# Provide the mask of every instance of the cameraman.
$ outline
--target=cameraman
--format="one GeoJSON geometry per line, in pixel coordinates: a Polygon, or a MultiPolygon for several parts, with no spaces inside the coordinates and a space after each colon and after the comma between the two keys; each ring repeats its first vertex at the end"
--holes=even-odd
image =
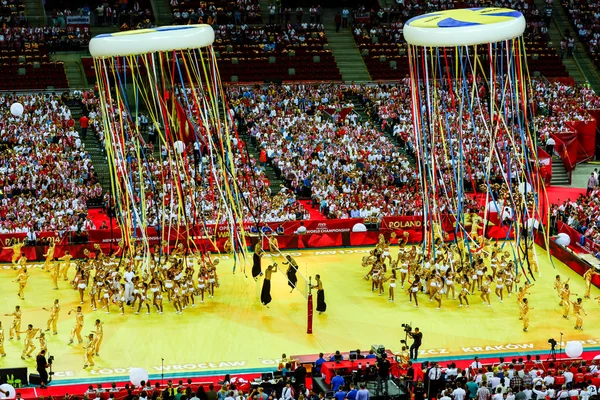
{"type": "Polygon", "coordinates": [[[414,332],[408,332],[407,334],[413,339],[413,343],[410,347],[410,358],[413,360],[417,360],[418,352],[418,350],[422,343],[422,339],[423,335],[420,331],[418,327],[416,327],[414,332]]]}
{"type": "Polygon", "coordinates": [[[48,381],[48,374],[46,370],[47,367],[48,369],[48,364],[45,356],[46,352],[46,350],[41,350],[41,352],[36,356],[37,371],[40,377],[41,389],[46,388],[46,385],[48,381]]]}

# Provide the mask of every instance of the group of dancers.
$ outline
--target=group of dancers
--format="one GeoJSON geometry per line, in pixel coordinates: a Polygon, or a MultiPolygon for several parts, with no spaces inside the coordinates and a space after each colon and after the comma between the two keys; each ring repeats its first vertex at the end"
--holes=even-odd
{"type": "MultiPolygon", "coordinates": [[[[258,281],[259,277],[264,276],[261,292],[261,303],[268,308],[272,300],[271,291],[271,281],[273,272],[277,272],[280,268],[276,262],[268,265],[264,273],[262,271],[261,260],[265,253],[262,247],[261,240],[254,246],[252,273],[253,278],[258,281]]],[[[298,270],[298,265],[295,259],[289,255],[285,255],[283,265],[288,266],[285,273],[288,284],[291,288],[291,293],[297,288],[298,280],[297,274],[298,270]]],[[[315,277],[316,283],[307,288],[311,290],[316,289],[317,293],[317,301],[316,310],[321,314],[325,312],[327,308],[325,300],[325,295],[321,278],[318,273],[315,277]]],[[[278,254],[282,256],[275,242],[271,238],[269,244],[270,250],[272,254],[278,254]]]]}
{"type": "MultiPolygon", "coordinates": [[[[390,247],[392,243],[381,234],[375,248],[362,261],[362,267],[369,267],[369,272],[364,276],[366,280],[371,280],[371,290],[382,296],[384,292],[384,284],[388,282],[389,301],[395,301],[395,288],[398,283],[409,294],[409,301],[414,301],[415,307],[419,306],[419,293],[425,294],[429,300],[437,302],[437,310],[442,308],[443,299],[459,300],[459,307],[469,307],[469,297],[479,291],[479,296],[485,305],[491,307],[492,289],[499,302],[511,297],[519,285],[523,276],[522,271],[516,272],[515,261],[499,244],[480,238],[475,248],[466,249],[459,243],[449,244],[438,238],[429,254],[423,254],[421,247],[415,245],[407,246],[406,237],[398,241],[399,249],[397,259],[392,258],[390,247]]],[[[538,272],[537,262],[531,256],[530,263],[533,272],[538,272]]]]}
{"type": "MultiPolygon", "coordinates": [[[[520,246],[521,260],[516,259],[496,242],[477,237],[475,247],[467,250],[459,243],[449,244],[438,238],[428,255],[423,254],[421,247],[407,245],[407,236],[398,239],[398,255],[395,259],[391,253],[391,239],[395,238],[394,234],[387,240],[384,235],[380,235],[378,243],[362,260],[362,266],[369,269],[364,278],[371,281],[371,292],[383,296],[386,282],[388,287],[388,301],[395,302],[395,288],[399,285],[408,295],[415,308],[419,308],[419,296],[424,295],[432,302],[436,302],[438,311],[442,308],[443,300],[458,300],[458,307],[470,307],[470,297],[477,294],[484,304],[491,308],[493,294],[500,303],[515,294],[519,308],[519,319],[523,321],[523,331],[527,332],[529,327],[529,311],[533,309],[527,297],[528,291],[533,285],[525,275],[524,268],[531,274],[540,274],[532,244],[520,246]]],[[[586,315],[582,305],[582,298],[572,301],[568,283],[563,283],[558,276],[555,286],[561,300],[560,304],[564,309],[564,315],[566,319],[571,308],[577,319],[575,328],[581,330],[583,325],[582,314],[586,315]]],[[[583,298],[589,298],[593,277],[599,273],[590,268],[584,275],[587,290],[583,298]]]]}
{"type": "MultiPolygon", "coordinates": [[[[46,338],[46,333],[52,332],[53,336],[58,334],[58,321],[61,308],[59,299],[55,299],[54,302],[50,308],[43,307],[42,310],[50,312],[45,331],[40,327],[36,327],[32,324],[28,324],[27,328],[23,331],[21,328],[23,316],[22,311],[19,305],[15,306],[14,312],[5,314],[13,318],[9,331],[9,340],[15,339],[20,342],[22,333],[24,336],[23,349],[21,355],[21,359],[26,360],[32,358],[32,354],[37,348],[35,344],[37,339],[40,352],[44,351],[48,354],[48,348],[46,338]]],[[[84,316],[81,305],[76,308],[72,309],[68,312],[70,316],[73,312],[75,317],[75,322],[70,334],[69,345],[73,344],[76,338],[79,344],[83,344],[84,352],[84,369],[95,365],[94,362],[94,356],[99,356],[100,349],[103,341],[104,331],[103,324],[100,319],[96,319],[94,325],[93,329],[86,337],[86,344],[82,335],[84,324],[84,316]]],[[[4,358],[6,355],[4,345],[5,333],[0,321],[0,355],[4,358]]]]}
{"type": "MultiPolygon", "coordinates": [[[[100,246],[95,245],[96,253],[84,250],[84,259],[74,261],[68,250],[63,257],[54,258],[54,245],[49,246],[42,269],[50,274],[52,289],[57,290],[60,281],[67,282],[78,294],[80,306],[68,312],[75,315],[75,323],[71,331],[69,345],[76,339],[84,348],[84,368],[94,366],[94,356],[98,356],[103,337],[103,327],[100,320],[96,320],[94,330],[84,338],[82,334],[84,323],[83,305],[88,303],[92,311],[103,310],[109,315],[114,309],[123,314],[130,308],[136,315],[145,310],[149,315],[152,309],[159,314],[164,313],[163,298],[172,303],[176,314],[182,314],[185,309],[196,305],[196,296],[203,304],[206,297],[213,298],[219,285],[217,270],[219,259],[212,259],[210,252],[203,253],[196,251],[189,256],[181,243],[168,254],[161,252],[158,244],[150,257],[144,257],[144,246],[140,244],[136,245],[124,256],[121,243],[112,255],[102,253],[100,246]],[[73,276],[71,271],[74,265],[75,271],[73,276]]],[[[46,332],[58,333],[57,327],[58,317],[61,309],[57,298],[52,306],[43,310],[51,312],[45,331],[30,324],[26,330],[21,330],[22,312],[20,306],[16,306],[13,312],[5,315],[14,317],[9,333],[9,340],[21,340],[21,334],[25,334],[24,347],[21,358],[25,360],[31,357],[36,348],[35,341],[39,342],[39,350],[47,350],[46,332]]],[[[24,301],[28,280],[30,275],[26,260],[20,252],[13,257],[13,267],[18,271],[15,281],[18,285],[17,296],[24,301]]],[[[0,356],[6,356],[4,345],[4,331],[0,322],[0,356]]]]}
{"type": "MultiPolygon", "coordinates": [[[[583,298],[578,296],[576,293],[571,293],[569,282],[571,280],[562,281],[560,275],[556,275],[554,287],[560,300],[559,307],[563,307],[563,318],[568,319],[571,312],[576,317],[575,328],[577,330],[583,330],[583,315],[587,315],[587,313],[583,307],[583,299],[590,299],[592,295],[590,295],[593,277],[600,274],[595,270],[591,268],[584,273],[583,277],[585,282],[586,288],[583,298]],[[572,297],[576,297],[573,301],[572,297]]],[[[600,295],[594,298],[596,299],[600,305],[600,295]]]]}

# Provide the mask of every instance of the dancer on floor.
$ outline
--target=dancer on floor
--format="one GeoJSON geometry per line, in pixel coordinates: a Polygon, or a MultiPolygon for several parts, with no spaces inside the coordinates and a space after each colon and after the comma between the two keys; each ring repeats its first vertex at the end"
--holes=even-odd
{"type": "Polygon", "coordinates": [[[521,314],[523,322],[523,330],[524,332],[528,332],[529,320],[529,314],[528,316],[529,311],[533,309],[533,306],[531,309],[529,306],[528,300],[527,298],[523,298],[522,303],[521,314]]]}
{"type": "Polygon", "coordinates": [[[89,367],[90,366],[94,366],[94,362],[93,358],[95,350],[95,343],[94,334],[90,333],[87,338],[86,343],[84,346],[84,364],[83,368],[85,369],[89,367]]]}
{"type": "Polygon", "coordinates": [[[459,307],[463,307],[463,300],[465,303],[465,307],[469,307],[468,295],[470,294],[469,289],[469,280],[467,275],[465,274],[461,282],[461,290],[458,295],[459,305],[459,307]]]}
{"type": "Polygon", "coordinates": [[[54,335],[58,334],[57,329],[57,323],[60,309],[59,300],[60,299],[55,299],[53,304],[51,308],[49,309],[45,308],[41,308],[45,311],[49,311],[51,314],[49,319],[48,319],[46,331],[50,331],[51,327],[54,335]]]}
{"type": "Polygon", "coordinates": [[[254,251],[253,258],[252,277],[257,281],[259,276],[263,275],[261,268],[261,258],[264,252],[263,251],[261,246],[262,244],[261,239],[259,236],[259,241],[256,245],[254,251]]]}
{"type": "Polygon", "coordinates": [[[287,255],[285,260],[288,260],[283,262],[284,265],[288,265],[288,268],[286,272],[286,276],[288,280],[288,284],[291,288],[291,289],[290,293],[294,292],[293,291],[296,287],[297,282],[297,278],[296,274],[298,269],[298,266],[295,260],[289,255],[287,255]]]}
{"type": "Polygon", "coordinates": [[[73,312],[75,312],[75,324],[70,334],[70,338],[69,345],[73,343],[75,336],[77,337],[78,343],[82,343],[83,339],[81,335],[81,332],[83,328],[84,320],[84,316],[82,312],[82,308],[83,307],[79,306],[75,309],[71,309],[68,313],[69,316],[73,312]]]}
{"type": "Polygon", "coordinates": [[[277,271],[277,263],[272,264],[274,265],[269,265],[264,275],[265,275],[262,288],[261,295],[261,303],[266,306],[273,300],[270,293],[271,287],[271,281],[272,273],[277,271]]]}
{"type": "Polygon", "coordinates": [[[393,269],[392,270],[391,276],[386,279],[386,281],[390,280],[389,287],[389,299],[387,299],[391,302],[394,302],[394,290],[396,286],[396,282],[397,278],[396,275],[396,271],[397,270],[393,269]]]}
{"type": "Polygon", "coordinates": [[[53,262],[55,250],[55,243],[51,242],[46,253],[44,254],[45,260],[43,268],[44,271],[49,272],[53,270],[54,268],[54,262],[53,262]]]}
{"type": "Polygon", "coordinates": [[[96,319],[95,324],[94,345],[94,352],[95,356],[99,356],[99,353],[103,339],[103,325],[100,320],[101,319],[96,319]]]}
{"type": "Polygon", "coordinates": [[[2,323],[0,320],[0,357],[5,357],[6,355],[4,347],[4,341],[5,337],[3,328],[2,323]]]}
{"type": "Polygon", "coordinates": [[[586,288],[585,294],[584,295],[584,299],[590,299],[590,294],[592,283],[594,276],[598,276],[599,274],[594,268],[590,268],[584,273],[583,277],[585,282],[586,288]]]}
{"type": "Polygon", "coordinates": [[[13,282],[17,282],[18,284],[18,296],[21,300],[25,300],[24,297],[24,291],[27,284],[28,279],[30,275],[29,274],[26,267],[23,267],[20,271],[18,276],[17,277],[13,282]]]}
{"type": "Polygon", "coordinates": [[[414,279],[413,281],[408,289],[409,295],[409,302],[412,302],[413,297],[415,301],[415,308],[418,308],[418,300],[417,296],[419,291],[421,287],[421,280],[420,275],[416,274],[414,275],[414,279]]]}
{"type": "Polygon", "coordinates": [[[15,245],[8,247],[4,247],[7,249],[11,249],[13,252],[11,262],[13,265],[13,269],[17,269],[19,260],[22,255],[21,252],[22,246],[23,248],[25,244],[24,240],[23,242],[18,242],[14,244],[15,245]]]}
{"type": "Polygon", "coordinates": [[[70,254],[68,250],[66,250],[64,255],[57,259],[63,262],[62,269],[61,267],[60,274],[61,275],[64,281],[68,281],[68,270],[70,269],[71,259],[73,258],[71,254],[70,254]]]}
{"type": "Polygon", "coordinates": [[[317,289],[317,305],[316,310],[321,314],[325,312],[327,308],[324,291],[320,275],[317,274],[315,277],[316,281],[316,284],[311,287],[311,289],[317,289]]]}
{"type": "Polygon", "coordinates": [[[21,357],[24,361],[26,357],[30,358],[32,353],[36,348],[33,342],[36,335],[40,329],[38,328],[34,328],[32,324],[29,324],[27,329],[18,333],[25,333],[24,348],[21,357]]]}
{"type": "Polygon", "coordinates": [[[573,314],[575,315],[576,319],[575,329],[578,330],[583,330],[583,319],[581,315],[581,313],[582,313],[587,316],[587,312],[583,309],[582,298],[578,298],[577,301],[572,304],[573,310],[573,314]]]}
{"type": "Polygon", "coordinates": [[[20,341],[20,333],[22,314],[20,307],[19,305],[15,306],[15,311],[11,314],[5,314],[5,316],[13,316],[13,320],[9,332],[9,340],[12,340],[15,336],[16,334],[16,339],[20,341]]]}

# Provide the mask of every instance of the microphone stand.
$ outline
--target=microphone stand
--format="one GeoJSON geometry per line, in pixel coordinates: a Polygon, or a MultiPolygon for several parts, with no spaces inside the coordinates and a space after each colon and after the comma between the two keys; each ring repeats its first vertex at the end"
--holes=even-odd
{"type": "Polygon", "coordinates": [[[161,386],[165,385],[164,384],[164,358],[161,358],[161,386]]]}

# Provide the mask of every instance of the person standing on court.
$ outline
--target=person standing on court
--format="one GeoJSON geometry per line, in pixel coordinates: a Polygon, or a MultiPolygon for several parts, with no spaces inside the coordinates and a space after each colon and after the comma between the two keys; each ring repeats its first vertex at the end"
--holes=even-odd
{"type": "Polygon", "coordinates": [[[409,332],[408,334],[413,340],[413,342],[409,350],[410,354],[410,358],[413,360],[417,360],[419,347],[421,346],[423,334],[420,331],[418,327],[416,327],[414,332],[409,332]]]}
{"type": "Polygon", "coordinates": [[[46,385],[48,381],[48,374],[46,370],[48,364],[45,355],[47,350],[42,349],[36,358],[36,369],[40,377],[40,384],[42,389],[46,388],[46,385]]]}

